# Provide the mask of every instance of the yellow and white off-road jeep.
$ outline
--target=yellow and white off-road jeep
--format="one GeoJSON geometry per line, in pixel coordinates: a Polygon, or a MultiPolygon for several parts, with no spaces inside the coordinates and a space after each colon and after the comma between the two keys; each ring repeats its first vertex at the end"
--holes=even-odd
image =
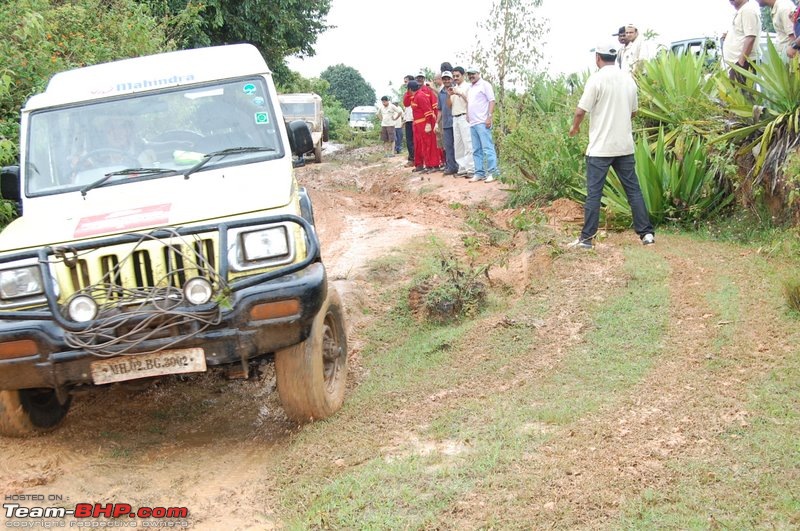
{"type": "Polygon", "coordinates": [[[247,44],[172,52],[82,68],[54,75],[44,92],[31,98],[22,110],[20,165],[2,169],[2,197],[16,201],[22,215],[0,233],[0,434],[18,436],[53,429],[66,417],[73,391],[132,380],[224,368],[232,375],[246,378],[255,359],[274,359],[279,396],[289,417],[299,420],[322,419],[334,413],[344,401],[347,347],[341,302],[326,278],[308,195],[295,180],[291,158],[314,149],[310,132],[304,121],[284,123],[269,69],[257,49],[247,44]]]}

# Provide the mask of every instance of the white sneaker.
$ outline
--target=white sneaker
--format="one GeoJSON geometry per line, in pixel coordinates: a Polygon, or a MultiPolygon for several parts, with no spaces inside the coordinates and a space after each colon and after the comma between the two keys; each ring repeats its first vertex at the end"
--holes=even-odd
{"type": "Polygon", "coordinates": [[[495,181],[495,180],[494,176],[490,175],[484,180],[485,183],[489,183],[495,181]]]}
{"type": "Polygon", "coordinates": [[[643,245],[651,245],[655,244],[654,234],[648,233],[643,236],[641,240],[643,245]]]}
{"type": "Polygon", "coordinates": [[[486,180],[486,177],[482,177],[477,175],[474,175],[470,180],[469,178],[469,182],[478,182],[486,180]]]}

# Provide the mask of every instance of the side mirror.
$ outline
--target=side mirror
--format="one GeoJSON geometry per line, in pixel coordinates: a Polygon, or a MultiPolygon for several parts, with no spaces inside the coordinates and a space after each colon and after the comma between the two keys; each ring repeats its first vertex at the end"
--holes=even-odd
{"type": "Polygon", "coordinates": [[[314,146],[310,129],[305,121],[301,120],[296,120],[287,124],[287,129],[291,150],[293,154],[299,157],[313,150],[314,146]]]}
{"type": "Polygon", "coordinates": [[[11,201],[17,202],[21,201],[19,165],[2,167],[0,174],[0,195],[4,199],[11,201]]]}
{"type": "Polygon", "coordinates": [[[22,211],[19,166],[4,166],[0,172],[0,197],[14,203],[18,214],[21,215],[22,211]]]}

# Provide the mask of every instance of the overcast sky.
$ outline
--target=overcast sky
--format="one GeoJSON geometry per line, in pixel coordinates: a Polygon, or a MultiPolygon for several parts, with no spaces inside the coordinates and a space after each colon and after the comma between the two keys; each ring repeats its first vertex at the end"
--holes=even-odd
{"type": "MultiPolygon", "coordinates": [[[[445,61],[466,66],[466,58],[474,47],[477,23],[488,16],[492,0],[473,0],[454,2],[441,2],[434,0],[405,0],[401,2],[382,0],[333,0],[327,23],[335,27],[320,36],[315,47],[317,54],[309,59],[289,59],[289,67],[307,77],[316,77],[329,66],[341,63],[354,68],[372,85],[378,98],[400,84],[405,73],[414,73],[426,67],[437,72],[441,62],[445,61]]],[[[622,25],[632,23],[643,33],[649,28],[659,34],[658,41],[664,43],[683,38],[720,34],[727,30],[735,12],[728,0],[545,0],[537,12],[539,18],[548,20],[549,31],[544,39],[545,64],[541,67],[552,73],[567,73],[583,70],[593,65],[593,56],[589,51],[598,41],[614,39],[610,35],[622,25]]]]}

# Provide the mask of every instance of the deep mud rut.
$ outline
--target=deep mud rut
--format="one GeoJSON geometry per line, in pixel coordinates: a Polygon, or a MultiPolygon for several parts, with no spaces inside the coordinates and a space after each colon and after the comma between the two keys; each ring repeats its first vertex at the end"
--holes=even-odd
{"type": "MultiPolygon", "coordinates": [[[[552,441],[527,457],[509,476],[517,479],[520,471],[532,479],[522,499],[505,498],[477,487],[441,516],[441,528],[467,529],[517,513],[533,528],[576,527],[591,529],[608,526],[618,516],[620,501],[649,489],[667,489],[682,478],[668,467],[677,454],[705,460],[719,451],[712,442],[724,430],[747,423],[746,387],[770,370],[770,359],[787,353],[793,340],[777,325],[780,306],[771,299],[748,258],[715,245],[696,245],[683,236],[661,238],[654,251],[666,265],[670,298],[663,354],[645,378],[614,403],[561,428],[548,427],[552,441]],[[729,275],[741,292],[761,294],[744,302],[734,320],[719,317],[709,305],[705,283],[712,275],[729,275]],[[707,371],[712,356],[730,364],[723,370],[707,371]],[[727,327],[735,327],[736,341],[719,342],[727,327]]],[[[128,503],[134,506],[189,507],[194,529],[271,529],[285,522],[270,496],[291,478],[266,477],[263,472],[276,469],[304,428],[288,421],[279,406],[271,364],[266,364],[248,380],[229,380],[217,373],[165,380],[141,389],[114,387],[105,392],[76,397],[63,427],[54,433],[28,440],[0,439],[0,494],[60,496],[65,507],[79,503],[128,503]]],[[[365,327],[381,315],[366,280],[369,262],[404,244],[432,236],[453,241],[464,228],[464,211],[453,204],[502,207],[506,195],[501,184],[470,183],[438,174],[412,179],[401,157],[379,160],[369,149],[336,155],[322,164],[297,169],[298,180],[309,189],[329,277],[342,295],[348,319],[352,388],[364,380],[360,362],[365,327]]],[[[456,385],[378,421],[385,443],[381,451],[386,460],[420,446],[445,453],[459,450],[417,440],[415,430],[439,410],[465,400],[523,385],[536,375],[557,370],[566,351],[583,342],[585,330],[593,325],[585,308],[629,281],[623,271],[624,249],[634,237],[630,232],[611,236],[597,251],[554,265],[551,256],[523,255],[494,277],[519,293],[528,288],[533,277],[547,277],[546,287],[533,296],[556,309],[535,325],[538,336],[531,358],[507,373],[489,374],[481,387],[456,385]]],[[[483,355],[479,344],[485,333],[503,323],[480,322],[472,332],[476,348],[458,354],[458,363],[483,355]]],[[[558,225],[579,220],[582,211],[574,205],[560,204],[548,212],[558,225]]],[[[347,463],[332,441],[330,447],[315,448],[309,462],[347,463]]],[[[279,468],[290,476],[292,463],[279,468]]],[[[525,429],[546,429],[533,423],[525,429]]]]}

